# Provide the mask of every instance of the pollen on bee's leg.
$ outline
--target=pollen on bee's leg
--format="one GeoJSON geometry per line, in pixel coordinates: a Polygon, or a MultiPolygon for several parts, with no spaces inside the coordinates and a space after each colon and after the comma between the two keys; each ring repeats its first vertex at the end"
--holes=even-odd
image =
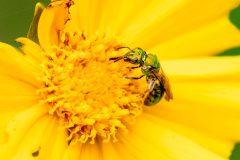
{"type": "Polygon", "coordinates": [[[115,57],[124,54],[124,50],[116,50],[120,45],[116,40],[101,36],[95,36],[89,37],[81,33],[62,33],[61,42],[58,47],[53,47],[52,51],[45,53],[45,58],[41,65],[42,71],[38,78],[42,81],[42,87],[37,91],[41,97],[41,101],[46,107],[51,115],[57,116],[60,122],[61,126],[67,130],[68,134],[67,140],[71,145],[79,142],[84,143],[95,143],[96,139],[101,139],[105,142],[113,141],[117,141],[117,135],[119,131],[127,131],[127,126],[134,123],[136,117],[142,113],[142,95],[143,87],[136,81],[124,78],[130,74],[127,63],[120,61],[117,64],[109,60],[110,57],[115,57]]]}

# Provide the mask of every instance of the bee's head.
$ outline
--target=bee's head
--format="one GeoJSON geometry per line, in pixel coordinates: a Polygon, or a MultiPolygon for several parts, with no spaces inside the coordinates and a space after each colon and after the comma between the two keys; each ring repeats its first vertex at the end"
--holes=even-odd
{"type": "Polygon", "coordinates": [[[124,61],[131,62],[129,63],[136,64],[141,64],[145,61],[146,57],[146,53],[143,49],[139,48],[136,48],[132,50],[127,53],[122,57],[124,57],[124,61]]]}

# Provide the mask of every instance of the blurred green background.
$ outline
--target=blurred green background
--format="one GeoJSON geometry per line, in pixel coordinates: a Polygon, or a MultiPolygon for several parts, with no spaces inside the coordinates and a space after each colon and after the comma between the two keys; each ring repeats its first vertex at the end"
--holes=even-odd
{"type": "Polygon", "coordinates": [[[22,36],[26,36],[29,26],[32,20],[35,6],[36,3],[39,2],[43,3],[45,6],[51,1],[49,0],[0,0],[0,42],[4,42],[12,45],[15,46],[17,45],[15,41],[14,40],[18,37],[22,36]]]}

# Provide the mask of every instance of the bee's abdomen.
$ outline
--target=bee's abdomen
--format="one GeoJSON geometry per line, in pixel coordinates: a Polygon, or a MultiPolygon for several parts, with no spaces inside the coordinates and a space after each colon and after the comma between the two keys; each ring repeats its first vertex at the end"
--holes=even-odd
{"type": "Polygon", "coordinates": [[[164,93],[164,86],[160,83],[156,83],[152,91],[149,92],[144,100],[144,105],[149,106],[151,106],[158,103],[161,99],[164,93]]]}

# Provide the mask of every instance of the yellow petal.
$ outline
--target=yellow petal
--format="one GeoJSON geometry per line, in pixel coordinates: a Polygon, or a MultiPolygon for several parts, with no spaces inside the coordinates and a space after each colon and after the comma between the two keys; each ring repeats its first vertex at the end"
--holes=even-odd
{"type": "Polygon", "coordinates": [[[1,75],[0,76],[0,115],[1,119],[0,124],[0,142],[4,142],[6,140],[5,133],[3,129],[11,118],[19,112],[30,107],[34,105],[38,102],[38,98],[35,92],[35,88],[32,86],[28,84],[13,78],[1,75]]]}
{"type": "Polygon", "coordinates": [[[39,69],[40,66],[33,61],[29,59],[25,56],[19,52],[14,48],[6,44],[0,42],[0,74],[1,74],[12,77],[21,81],[23,81],[30,84],[34,86],[38,86],[40,84],[39,83],[36,78],[38,72],[40,68],[39,69]]]}
{"type": "Polygon", "coordinates": [[[40,106],[35,106],[28,109],[18,113],[16,116],[11,119],[7,125],[5,130],[7,135],[8,139],[6,142],[6,143],[0,145],[0,159],[9,159],[9,157],[13,156],[18,147],[19,143],[25,135],[30,128],[39,118],[45,114],[46,114],[46,110],[44,107],[40,106]]]}
{"type": "Polygon", "coordinates": [[[48,126],[51,122],[53,118],[47,115],[43,117],[38,119],[33,125],[34,126],[30,127],[28,131],[24,136],[18,146],[17,150],[15,150],[15,154],[11,155],[15,158],[12,159],[20,160],[29,159],[33,159],[41,154],[41,141],[45,134],[45,132],[48,126]]]}
{"type": "MultiPolygon", "coordinates": [[[[145,5],[145,8],[139,11],[140,13],[136,19],[133,19],[127,23],[122,31],[121,38],[132,46],[140,46],[146,48],[146,45],[142,45],[142,43],[146,42],[145,39],[148,39],[159,32],[159,31],[163,32],[164,34],[164,30],[160,30],[162,25],[166,25],[166,21],[170,24],[171,28],[177,24],[177,21],[171,21],[171,14],[174,18],[174,16],[177,12],[181,12],[181,9],[186,5],[188,5],[187,0],[177,0],[173,1],[163,0],[152,0],[151,3],[145,5]],[[166,20],[169,19],[168,21],[166,20]]],[[[134,8],[133,10],[138,11],[138,8],[134,8]]],[[[157,35],[159,36],[163,35],[162,34],[162,33],[157,35]]],[[[155,39],[151,39],[152,41],[155,39]]]]}
{"type": "Polygon", "coordinates": [[[163,61],[163,67],[170,79],[174,97],[173,101],[169,102],[161,101],[157,106],[153,108],[151,113],[159,117],[165,118],[171,121],[177,122],[198,130],[207,134],[217,137],[229,140],[238,140],[240,139],[239,135],[240,129],[239,125],[240,103],[238,95],[240,95],[240,85],[239,81],[240,69],[239,63],[240,57],[236,56],[237,57],[216,57],[191,60],[168,61],[163,61]]]}
{"type": "Polygon", "coordinates": [[[54,13],[53,9],[44,9],[44,10],[40,18],[38,26],[38,37],[40,45],[46,50],[50,50],[51,49],[51,45],[53,45],[58,43],[58,37],[57,32],[54,27],[53,21],[56,13],[54,13]]]}
{"type": "Polygon", "coordinates": [[[98,159],[102,159],[102,155],[101,144],[99,144],[99,141],[94,144],[90,144],[88,143],[84,144],[78,143],[73,145],[69,145],[65,151],[63,160],[76,159],[91,159],[93,160],[98,159]]]}
{"type": "MultiPolygon", "coordinates": [[[[63,30],[63,26],[66,24],[65,28],[69,31],[87,32],[89,35],[98,31],[103,34],[108,33],[115,35],[121,35],[120,39],[128,45],[134,47],[140,46],[147,49],[160,54],[162,58],[175,58],[198,55],[207,55],[222,51],[229,48],[239,45],[239,31],[228,21],[228,14],[231,9],[239,4],[239,0],[215,0],[210,2],[206,0],[199,2],[184,0],[177,0],[173,2],[166,0],[141,1],[141,2],[122,0],[116,5],[114,1],[105,0],[103,1],[76,1],[69,11],[70,15],[70,20],[65,24],[68,11],[64,5],[53,5],[47,8],[40,21],[39,29],[41,30],[42,41],[41,43],[44,48],[50,48],[51,44],[57,44],[59,33],[63,30]],[[218,10],[213,10],[214,6],[218,6],[218,10]],[[46,37],[49,33],[52,37],[46,37]],[[48,22],[48,27],[44,24],[48,22]]],[[[63,3],[63,0],[58,3],[63,3]]]]}
{"type": "MultiPolygon", "coordinates": [[[[230,26],[230,22],[219,22],[223,17],[227,17],[230,10],[239,4],[239,0],[232,0],[228,1],[224,0],[214,0],[210,2],[206,0],[201,1],[175,0],[174,2],[165,0],[159,1],[153,1],[142,10],[139,17],[126,23],[125,29],[122,30],[121,38],[135,48],[140,46],[147,49],[150,49],[158,45],[160,46],[163,43],[167,43],[171,41],[176,39],[176,37],[181,37],[192,32],[199,30],[202,28],[207,28],[212,22],[221,23],[214,27],[214,25],[206,31],[214,33],[209,33],[212,40],[217,32],[222,33],[217,37],[226,36],[224,40],[229,41],[233,40],[237,36],[233,33],[237,33],[237,29],[232,26],[230,26]],[[217,9],[212,9],[216,7],[214,6],[218,6],[217,9]],[[220,30],[225,33],[219,32],[220,30]],[[214,31],[215,28],[218,31],[214,31]],[[217,27],[222,27],[218,29],[217,27]]],[[[172,45],[165,48],[165,49],[169,49],[169,53],[168,50],[161,50],[164,58],[165,54],[172,54],[171,49],[176,46],[172,45]]],[[[187,48],[193,43],[190,39],[181,39],[183,40],[182,44],[187,48]]],[[[236,42],[231,41],[233,44],[229,43],[228,46],[226,42],[225,47],[229,47],[236,45],[236,42]]],[[[200,44],[206,44],[202,40],[205,36],[201,36],[204,37],[199,41],[195,39],[194,43],[201,42],[200,44]]],[[[178,52],[173,54],[178,56],[178,52]]],[[[190,54],[194,55],[195,51],[190,54]]],[[[224,49],[223,47],[219,49],[224,49]]]]}
{"type": "Polygon", "coordinates": [[[38,36],[40,44],[45,50],[47,50],[51,49],[52,45],[57,45],[59,41],[59,35],[64,28],[65,23],[68,21],[69,17],[69,11],[68,11],[71,0],[62,0],[60,1],[52,1],[50,5],[49,6],[45,8],[41,15],[38,26],[38,36]]]}
{"type": "Polygon", "coordinates": [[[115,1],[107,0],[105,0],[104,5],[102,5],[100,15],[99,12],[95,18],[99,19],[99,26],[96,26],[96,29],[103,33],[110,32],[111,32],[115,35],[117,35],[125,28],[137,17],[138,17],[141,12],[151,1],[147,0],[140,0],[142,1],[137,0],[133,0],[129,1],[130,0],[124,0],[118,1],[117,6],[115,1]]]}
{"type": "Polygon", "coordinates": [[[0,126],[0,144],[6,143],[8,139],[8,136],[6,132],[5,133],[5,129],[7,125],[12,118],[16,115],[23,110],[24,110],[31,107],[32,104],[29,104],[33,102],[29,101],[31,102],[28,102],[28,99],[24,99],[18,98],[19,99],[12,98],[12,101],[8,100],[0,103],[8,103],[8,105],[1,105],[1,107],[0,111],[1,111],[0,115],[1,119],[0,126]],[[12,106],[16,106],[17,107],[12,107],[12,106]],[[17,104],[19,105],[16,105],[17,104]]]}
{"type": "Polygon", "coordinates": [[[38,101],[38,97],[36,96],[35,89],[31,86],[30,85],[18,80],[12,78],[1,76],[0,77],[0,115],[1,119],[0,124],[0,142],[3,142],[7,139],[3,137],[6,136],[6,135],[3,128],[5,128],[8,122],[14,115],[32,105],[36,104],[38,101]]]}
{"type": "MultiPolygon", "coordinates": [[[[36,88],[30,84],[28,83],[26,83],[17,79],[2,75],[0,75],[0,100],[4,100],[4,96],[5,98],[10,97],[8,98],[15,96],[14,99],[16,96],[21,97],[28,96],[33,97],[35,96],[37,100],[36,89],[36,88]]],[[[1,102],[0,104],[1,106],[1,102]]]]}
{"type": "Polygon", "coordinates": [[[46,113],[46,109],[41,106],[35,106],[37,107],[32,107],[27,110],[23,111],[19,113],[11,120],[6,129],[9,135],[9,139],[8,143],[11,144],[17,144],[18,140],[19,140],[23,137],[25,133],[34,122],[40,117],[46,113]]]}
{"type": "Polygon", "coordinates": [[[97,18],[97,14],[99,14],[102,12],[98,12],[102,9],[104,2],[97,0],[90,0],[86,1],[75,1],[73,6],[72,6],[70,11],[71,17],[71,18],[68,23],[68,30],[71,32],[81,30],[79,31],[89,32],[94,28],[95,28],[97,23],[99,22],[99,18],[97,18]],[[76,30],[73,30],[74,29],[76,30]]]}
{"type": "MultiPolygon", "coordinates": [[[[124,154],[121,155],[121,153],[118,148],[117,146],[116,148],[116,143],[119,143],[117,142],[115,143],[103,143],[101,146],[103,156],[105,160],[113,160],[111,159],[117,160],[128,159],[132,159],[134,158],[130,155],[124,154]]],[[[123,145],[122,147],[124,147],[123,145]]]]}
{"type": "MultiPolygon", "coordinates": [[[[158,159],[165,160],[163,159],[169,160],[173,159],[184,160],[193,160],[191,159],[198,160],[217,160],[226,159],[210,151],[198,144],[185,137],[174,132],[162,126],[155,122],[150,120],[143,115],[139,118],[137,124],[133,125],[132,129],[129,134],[121,138],[121,142],[125,149],[120,150],[122,155],[125,154],[131,154],[136,159],[158,159]]],[[[116,143],[116,147],[117,146],[121,144],[116,143]]]]}
{"type": "Polygon", "coordinates": [[[124,0],[122,0],[117,2],[117,6],[115,1],[107,0],[98,0],[93,1],[89,0],[91,1],[75,1],[75,3],[71,8],[70,12],[71,16],[71,20],[68,23],[68,29],[69,31],[73,31],[73,29],[83,31],[89,34],[93,34],[98,31],[103,34],[112,32],[116,34],[118,32],[130,22],[135,17],[140,13],[134,9],[140,10],[146,7],[144,6],[150,2],[146,0],[139,1],[135,0],[130,1],[124,0]]]}
{"type": "MultiPolygon", "coordinates": [[[[120,158],[122,155],[124,158],[125,159],[136,159],[140,160],[149,159],[157,159],[166,160],[168,156],[163,153],[161,148],[159,147],[154,146],[150,141],[147,141],[138,136],[134,133],[136,131],[132,131],[132,132],[126,135],[122,135],[118,137],[119,139],[119,141],[115,144],[113,144],[120,158]],[[132,140],[129,140],[129,138],[132,138],[132,140]]],[[[148,135],[152,136],[151,133],[153,131],[149,130],[148,131],[148,135]]]]}
{"type": "Polygon", "coordinates": [[[40,46],[31,40],[27,38],[21,37],[17,38],[16,41],[22,44],[21,48],[22,52],[28,56],[32,59],[36,61],[36,63],[40,63],[43,59],[43,55],[42,52],[43,52],[40,46]]]}
{"type": "Polygon", "coordinates": [[[100,146],[96,144],[94,145],[87,143],[88,144],[84,144],[81,148],[80,159],[90,159],[94,160],[97,159],[101,159],[102,157],[101,153],[100,146]]]}
{"type": "Polygon", "coordinates": [[[208,80],[215,80],[220,81],[231,80],[238,80],[240,77],[240,56],[228,56],[226,57],[203,57],[196,59],[187,59],[177,60],[161,61],[161,64],[164,70],[172,82],[172,83],[182,81],[186,81],[193,80],[197,81],[208,80]]]}
{"type": "Polygon", "coordinates": [[[230,48],[235,47],[240,45],[240,31],[236,27],[232,25],[228,18],[229,17],[224,17],[207,25],[194,30],[183,35],[177,36],[170,40],[159,44],[153,47],[150,51],[158,54],[161,59],[191,57],[202,55],[212,55],[223,51],[230,48]]]}
{"type": "Polygon", "coordinates": [[[144,110],[145,116],[162,126],[163,125],[176,132],[184,135],[195,141],[210,150],[226,158],[229,156],[233,144],[240,139],[239,135],[240,129],[239,125],[240,103],[238,95],[240,95],[240,85],[239,81],[240,69],[240,57],[236,56],[237,57],[216,57],[197,59],[166,61],[162,61],[162,65],[170,79],[174,95],[174,99],[169,102],[162,100],[158,105],[149,108],[145,106],[144,110]],[[159,119],[164,119],[170,122],[163,121],[159,119]],[[181,127],[175,125],[180,123],[181,127]],[[184,128],[192,128],[190,130],[184,128]]]}
{"type": "Polygon", "coordinates": [[[193,142],[198,144],[210,151],[211,151],[223,157],[228,158],[231,152],[235,142],[225,141],[221,139],[217,139],[216,137],[211,137],[207,134],[203,134],[202,132],[196,131],[191,128],[185,127],[181,125],[178,123],[167,121],[169,120],[162,119],[162,117],[156,116],[151,113],[152,110],[148,108],[145,108],[144,115],[148,120],[152,121],[157,124],[161,126],[165,127],[175,132],[188,138],[193,141],[193,142]]]}
{"type": "Polygon", "coordinates": [[[67,146],[67,139],[66,130],[62,129],[64,128],[59,128],[58,118],[57,120],[56,116],[47,126],[47,127],[43,135],[40,146],[41,148],[39,154],[39,159],[49,160],[53,160],[60,159],[62,158],[65,150],[66,150],[67,146]]]}
{"type": "Polygon", "coordinates": [[[83,144],[79,143],[75,144],[77,145],[72,145],[68,146],[64,153],[63,158],[63,160],[75,160],[80,159],[81,151],[83,144]]]}
{"type": "Polygon", "coordinates": [[[239,98],[240,92],[240,83],[232,81],[216,81],[194,81],[196,82],[187,81],[180,83],[172,83],[172,88],[174,95],[174,100],[170,102],[165,102],[163,99],[157,106],[153,107],[151,113],[159,117],[178,123],[182,124],[189,127],[205,133],[209,135],[227,140],[232,140],[236,141],[240,140],[239,131],[240,133],[240,127],[239,125],[240,121],[239,117],[240,111],[240,102],[239,98]]]}

